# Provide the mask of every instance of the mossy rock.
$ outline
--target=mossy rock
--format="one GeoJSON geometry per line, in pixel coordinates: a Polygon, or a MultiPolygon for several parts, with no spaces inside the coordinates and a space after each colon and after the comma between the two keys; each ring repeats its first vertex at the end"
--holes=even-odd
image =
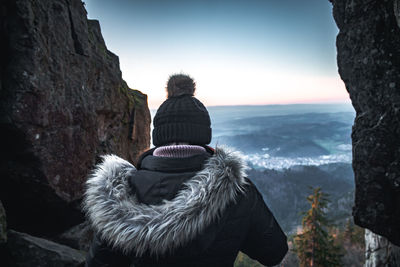
{"type": "Polygon", "coordinates": [[[133,96],[135,104],[139,106],[140,107],[146,104],[146,95],[145,95],[141,92],[139,90],[131,89],[130,91],[132,96],[133,96]]]}
{"type": "Polygon", "coordinates": [[[147,99],[146,95],[141,92],[141,91],[134,89],[129,88],[126,84],[123,84],[120,88],[119,86],[119,91],[127,97],[129,101],[129,108],[131,109],[136,106],[141,107],[145,106],[147,103],[146,104],[147,99]]]}

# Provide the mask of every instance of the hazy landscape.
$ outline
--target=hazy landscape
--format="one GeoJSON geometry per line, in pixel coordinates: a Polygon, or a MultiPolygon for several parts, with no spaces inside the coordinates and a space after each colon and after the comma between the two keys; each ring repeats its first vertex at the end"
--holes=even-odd
{"type": "Polygon", "coordinates": [[[212,146],[226,145],[235,148],[243,153],[251,168],[248,172],[249,178],[256,184],[263,195],[265,200],[287,233],[294,233],[301,222],[301,212],[309,208],[305,197],[310,193],[309,186],[320,186],[324,192],[329,193],[331,201],[328,214],[334,224],[343,225],[346,219],[350,217],[353,203],[354,186],[353,173],[351,166],[351,128],[355,115],[353,108],[346,104],[301,104],[291,105],[241,106],[209,107],[209,112],[212,119],[213,137],[212,146]]]}

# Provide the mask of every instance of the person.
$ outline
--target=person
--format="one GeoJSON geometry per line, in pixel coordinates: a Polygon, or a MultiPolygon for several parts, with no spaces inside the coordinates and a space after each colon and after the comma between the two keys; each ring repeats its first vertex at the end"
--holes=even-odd
{"type": "Polygon", "coordinates": [[[154,118],[154,128],[152,134],[152,140],[155,147],[141,155],[136,168],[128,162],[114,155],[105,156],[103,162],[98,165],[88,180],[83,205],[95,234],[90,250],[87,255],[87,266],[186,266],[232,266],[239,251],[267,266],[279,264],[287,252],[287,239],[256,187],[246,176],[246,165],[243,159],[238,153],[223,147],[212,148],[207,145],[211,142],[211,125],[208,111],[202,103],[194,97],[195,83],[190,76],[183,74],[176,74],[169,77],[167,84],[168,98],[158,109],[154,118]]]}

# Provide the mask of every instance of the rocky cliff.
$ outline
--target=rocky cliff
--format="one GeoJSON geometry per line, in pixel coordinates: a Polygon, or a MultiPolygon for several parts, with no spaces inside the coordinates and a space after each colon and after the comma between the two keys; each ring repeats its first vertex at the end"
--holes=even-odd
{"type": "Polygon", "coordinates": [[[0,4],[0,35],[1,40],[0,58],[0,125],[2,136],[0,140],[2,149],[0,165],[0,197],[6,211],[8,228],[42,237],[53,237],[82,222],[84,218],[79,208],[84,182],[89,171],[102,154],[113,153],[133,162],[142,151],[149,147],[150,139],[150,114],[147,105],[147,96],[138,91],[130,89],[122,79],[118,57],[107,49],[101,34],[99,22],[87,19],[85,8],[81,0],[3,0],[0,4]]]}
{"type": "Polygon", "coordinates": [[[355,223],[387,238],[396,245],[400,245],[400,77],[400,0],[330,0],[333,4],[333,14],[340,31],[337,37],[337,59],[340,75],[345,84],[356,112],[356,117],[352,132],[353,152],[353,165],[356,185],[355,206],[353,212],[355,223]]]}
{"type": "Polygon", "coordinates": [[[394,245],[385,238],[381,236],[377,235],[367,229],[365,233],[366,248],[365,252],[366,260],[364,267],[398,266],[400,266],[400,247],[394,245]]]}

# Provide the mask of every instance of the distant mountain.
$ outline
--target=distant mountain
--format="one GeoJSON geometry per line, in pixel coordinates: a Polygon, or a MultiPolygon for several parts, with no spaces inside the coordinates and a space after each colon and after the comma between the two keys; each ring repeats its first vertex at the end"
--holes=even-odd
{"type": "Polygon", "coordinates": [[[207,107],[210,114],[213,126],[222,122],[226,121],[230,121],[234,119],[243,119],[251,117],[260,116],[274,116],[291,115],[313,113],[326,113],[349,112],[355,114],[354,109],[350,103],[344,103],[340,104],[299,104],[277,105],[259,105],[237,106],[215,106],[207,107]]]}
{"type": "Polygon", "coordinates": [[[350,145],[351,140],[350,138],[352,123],[354,115],[352,112],[341,112],[337,113],[318,113],[296,114],[277,116],[265,116],[251,117],[243,119],[236,119],[222,122],[218,125],[214,126],[214,144],[227,144],[246,153],[265,153],[270,156],[289,157],[312,157],[337,153],[342,145],[350,145]]]}
{"type": "Polygon", "coordinates": [[[231,136],[222,136],[217,140],[221,143],[229,144],[239,150],[254,153],[260,152],[266,153],[271,156],[292,157],[300,157],[317,156],[331,154],[328,150],[312,140],[300,137],[293,137],[282,135],[277,135],[261,132],[231,136]]]}

